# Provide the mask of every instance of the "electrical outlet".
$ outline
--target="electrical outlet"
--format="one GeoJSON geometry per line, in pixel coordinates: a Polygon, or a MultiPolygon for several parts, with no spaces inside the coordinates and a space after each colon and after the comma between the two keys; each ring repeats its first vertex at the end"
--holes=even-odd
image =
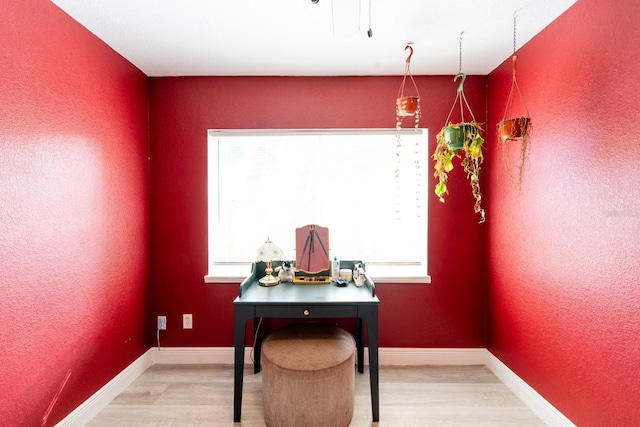
{"type": "Polygon", "coordinates": [[[158,330],[166,330],[166,316],[158,316],[157,319],[157,326],[158,330]]]}
{"type": "Polygon", "coordinates": [[[192,329],[193,327],[193,323],[192,314],[183,314],[183,329],[192,329]]]}

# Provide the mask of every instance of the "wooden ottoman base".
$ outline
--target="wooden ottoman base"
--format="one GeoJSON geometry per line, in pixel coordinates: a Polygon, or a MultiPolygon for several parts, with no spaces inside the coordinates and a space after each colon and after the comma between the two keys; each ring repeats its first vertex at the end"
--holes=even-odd
{"type": "Polygon", "coordinates": [[[321,323],[302,323],[283,327],[270,334],[262,344],[262,377],[264,410],[266,425],[272,427],[347,427],[352,419],[354,406],[355,364],[355,341],[351,334],[335,326],[321,323]]]}

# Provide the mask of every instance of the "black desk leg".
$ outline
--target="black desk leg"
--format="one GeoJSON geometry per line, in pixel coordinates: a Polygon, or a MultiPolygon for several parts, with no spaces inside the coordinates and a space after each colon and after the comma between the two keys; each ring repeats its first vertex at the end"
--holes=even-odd
{"type": "Polygon", "coordinates": [[[379,422],[379,363],[378,352],[379,348],[378,337],[378,315],[377,306],[365,312],[367,313],[363,316],[367,323],[368,337],[369,361],[371,395],[372,409],[372,417],[374,422],[379,422]]]}
{"type": "Polygon", "coordinates": [[[359,373],[364,373],[364,341],[363,337],[364,333],[363,326],[363,320],[361,317],[357,317],[356,322],[356,335],[357,357],[357,365],[359,373]]]}
{"type": "Polygon", "coordinates": [[[246,322],[252,315],[252,310],[245,307],[236,306],[235,311],[234,334],[234,422],[240,422],[241,416],[242,397],[243,391],[244,348],[246,329],[246,322]]]}

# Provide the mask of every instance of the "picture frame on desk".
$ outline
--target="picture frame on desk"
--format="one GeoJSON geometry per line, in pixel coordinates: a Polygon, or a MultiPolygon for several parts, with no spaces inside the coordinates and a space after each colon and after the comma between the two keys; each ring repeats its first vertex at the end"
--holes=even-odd
{"type": "Polygon", "coordinates": [[[296,271],[313,275],[320,275],[321,273],[330,271],[329,242],[329,228],[314,224],[311,224],[296,228],[296,271]]]}

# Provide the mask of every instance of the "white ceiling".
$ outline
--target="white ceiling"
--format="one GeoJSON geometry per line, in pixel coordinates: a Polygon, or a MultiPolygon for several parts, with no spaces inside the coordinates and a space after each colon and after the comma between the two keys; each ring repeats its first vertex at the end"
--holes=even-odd
{"type": "Polygon", "coordinates": [[[149,76],[244,75],[310,76],[335,75],[402,75],[407,57],[406,44],[411,41],[414,51],[410,64],[413,75],[452,75],[460,71],[472,75],[487,75],[512,54],[514,41],[514,15],[516,15],[516,46],[518,49],[578,0],[318,0],[316,4],[306,0],[50,0],[57,5],[149,76]],[[462,45],[462,66],[460,70],[460,40],[462,45]],[[372,28],[373,37],[367,37],[367,28],[372,28]]]}

